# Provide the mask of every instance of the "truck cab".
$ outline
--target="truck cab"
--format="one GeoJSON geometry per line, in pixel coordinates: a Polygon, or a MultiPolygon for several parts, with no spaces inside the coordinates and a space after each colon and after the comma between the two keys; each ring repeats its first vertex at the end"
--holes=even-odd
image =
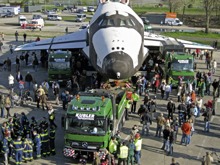
{"type": "Polygon", "coordinates": [[[195,75],[194,69],[195,63],[194,58],[192,55],[183,53],[168,53],[166,57],[165,64],[165,70],[167,82],[172,84],[172,87],[177,87],[178,85],[179,78],[182,77],[183,81],[183,83],[192,82],[194,79],[194,73],[195,75]]]}
{"type": "Polygon", "coordinates": [[[61,84],[66,84],[67,81],[71,78],[72,74],[71,63],[71,59],[72,55],[71,52],[67,51],[63,51],[57,50],[59,51],[54,51],[50,53],[49,52],[48,61],[48,80],[50,84],[55,81],[57,81],[61,84]]]}
{"type": "Polygon", "coordinates": [[[27,24],[27,19],[24,15],[20,15],[18,18],[18,22],[21,27],[23,24],[27,24]]]}
{"type": "MultiPolygon", "coordinates": [[[[65,137],[64,135],[65,145],[64,150],[67,149],[73,151],[76,155],[77,153],[84,154],[90,156],[94,151],[98,151],[100,149],[107,148],[109,144],[110,138],[122,127],[126,117],[127,112],[125,110],[126,98],[126,94],[125,90],[114,88],[108,90],[100,89],[89,91],[91,92],[80,93],[68,104],[68,108],[64,118],[63,119],[63,123],[65,131],[65,137]]],[[[69,156],[64,154],[64,156],[69,156]]]]}

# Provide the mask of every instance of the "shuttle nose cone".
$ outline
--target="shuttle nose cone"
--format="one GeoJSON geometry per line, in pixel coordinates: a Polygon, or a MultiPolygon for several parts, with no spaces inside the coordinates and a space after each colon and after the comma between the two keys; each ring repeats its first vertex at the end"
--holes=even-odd
{"type": "Polygon", "coordinates": [[[133,62],[131,57],[127,54],[123,52],[112,52],[105,57],[103,61],[103,68],[104,74],[109,75],[107,76],[113,79],[125,79],[131,77],[135,72],[133,65],[133,62]]]}

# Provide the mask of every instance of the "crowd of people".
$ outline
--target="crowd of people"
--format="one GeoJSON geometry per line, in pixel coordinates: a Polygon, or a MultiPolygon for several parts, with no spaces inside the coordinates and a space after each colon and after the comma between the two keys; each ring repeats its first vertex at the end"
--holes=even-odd
{"type": "MultiPolygon", "coordinates": [[[[191,139],[195,131],[196,120],[202,115],[204,119],[204,131],[208,133],[210,130],[210,122],[213,112],[211,103],[204,106],[203,99],[205,95],[212,95],[217,98],[220,93],[220,80],[213,79],[213,75],[216,71],[217,63],[214,59],[211,63],[208,52],[206,58],[208,72],[203,72],[197,71],[194,80],[184,82],[183,77],[179,76],[178,81],[178,86],[176,92],[176,96],[171,96],[171,92],[173,93],[172,83],[161,78],[161,74],[157,73],[158,65],[155,64],[155,74],[152,79],[148,79],[144,76],[140,76],[136,78],[136,82],[132,82],[125,88],[136,88],[132,93],[131,98],[127,98],[126,103],[126,109],[133,115],[139,115],[142,126],[140,130],[136,124],[132,129],[128,144],[117,134],[111,138],[109,145],[108,151],[105,151],[109,159],[100,159],[99,153],[94,153],[94,164],[109,163],[114,164],[113,160],[118,159],[118,164],[140,164],[142,138],[151,135],[151,126],[155,121],[156,125],[155,138],[163,138],[162,149],[169,155],[173,156],[175,142],[176,144],[178,140],[179,130],[182,130],[182,136],[179,141],[186,146],[191,144],[191,139]],[[166,112],[158,112],[157,99],[163,99],[167,100],[166,112]],[[137,103],[143,98],[143,102],[139,108],[137,103]],[[211,93],[211,87],[213,87],[213,92],[211,93]],[[174,100],[178,100],[176,104],[174,100]]],[[[28,52],[16,58],[16,75],[11,74],[11,60],[9,57],[5,63],[5,70],[9,71],[8,82],[10,90],[16,87],[19,89],[19,95],[21,95],[25,89],[33,91],[34,100],[38,109],[48,110],[48,121],[45,117],[39,124],[33,116],[30,122],[24,112],[19,120],[18,113],[11,117],[10,108],[14,107],[12,93],[5,96],[1,94],[0,98],[1,118],[5,117],[9,120],[3,124],[2,128],[3,140],[3,149],[5,156],[5,163],[9,162],[7,158],[15,157],[17,165],[21,163],[23,154],[25,161],[33,160],[33,157],[47,156],[55,153],[55,147],[54,142],[56,125],[54,122],[55,116],[53,108],[48,104],[48,100],[54,99],[56,105],[60,105],[61,101],[63,110],[67,110],[67,104],[72,99],[72,95],[76,95],[78,91],[86,89],[86,84],[81,82],[85,79],[85,75],[82,70],[83,59],[82,61],[76,59],[75,72],[71,80],[71,85],[69,89],[61,90],[58,82],[54,82],[51,87],[46,79],[41,83],[37,83],[35,78],[29,72],[23,77],[21,71],[21,62],[24,61],[24,65],[28,66],[32,61],[35,71],[37,71],[38,59],[36,54],[32,53],[32,60],[29,59],[30,56],[28,52]],[[53,99],[49,93],[54,93],[53,99]],[[6,116],[4,113],[5,109],[7,112],[6,116]]],[[[91,80],[91,88],[104,88],[100,76],[93,74],[91,80]]],[[[201,60],[204,58],[200,56],[201,60]]]]}
{"type": "Polygon", "coordinates": [[[111,140],[110,140],[108,149],[104,149],[104,154],[102,150],[94,153],[94,157],[93,164],[96,165],[106,165],[110,164],[113,165],[117,164],[121,165],[120,164],[126,165],[124,164],[129,164],[133,165],[136,164],[140,165],[141,163],[140,159],[141,159],[142,139],[138,129],[137,130],[137,126],[135,125],[130,132],[130,138],[128,142],[124,141],[120,135],[120,131],[117,131],[116,135],[111,137],[111,140]],[[118,160],[116,164],[116,159],[118,160]]]}
{"type": "Polygon", "coordinates": [[[31,161],[35,158],[41,158],[41,154],[44,157],[56,154],[55,147],[55,143],[56,125],[54,122],[55,118],[54,109],[49,103],[47,106],[48,112],[48,118],[44,117],[40,120],[36,119],[33,115],[30,120],[23,111],[20,118],[18,113],[16,113],[5,122],[3,123],[1,128],[2,138],[2,152],[4,155],[5,161],[5,165],[8,165],[12,159],[15,159],[16,164],[22,164],[23,160],[25,162],[31,161]]]}

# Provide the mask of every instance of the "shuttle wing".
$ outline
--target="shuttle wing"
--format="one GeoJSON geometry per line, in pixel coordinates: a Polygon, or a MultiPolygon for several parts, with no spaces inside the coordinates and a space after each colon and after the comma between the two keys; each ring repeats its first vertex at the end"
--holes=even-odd
{"type": "Polygon", "coordinates": [[[54,49],[82,49],[87,46],[86,45],[87,33],[87,29],[83,29],[82,31],[79,31],[62,36],[60,36],[53,38],[47,39],[40,41],[26,44],[16,47],[15,51],[19,51],[34,50],[48,50],[49,48],[54,49]]]}
{"type": "Polygon", "coordinates": [[[144,43],[145,47],[164,47],[168,45],[168,46],[173,47],[178,46],[178,47],[182,46],[185,49],[195,49],[210,50],[214,50],[213,46],[201,44],[194,42],[174,38],[161,35],[153,33],[147,32],[145,32],[144,35],[144,43]]]}

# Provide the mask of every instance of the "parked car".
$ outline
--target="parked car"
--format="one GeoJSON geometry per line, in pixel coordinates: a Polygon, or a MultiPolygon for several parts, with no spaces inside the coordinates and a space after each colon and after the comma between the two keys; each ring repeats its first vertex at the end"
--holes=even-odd
{"type": "Polygon", "coordinates": [[[83,9],[77,9],[76,12],[79,13],[83,13],[84,12],[83,9]]]}
{"type": "Polygon", "coordinates": [[[87,23],[86,25],[82,25],[79,29],[79,30],[86,29],[89,25],[87,23]]]}
{"type": "Polygon", "coordinates": [[[32,17],[32,19],[43,19],[42,15],[34,14],[32,17]]]}
{"type": "Polygon", "coordinates": [[[87,7],[82,7],[83,12],[88,12],[87,7]]]}
{"type": "Polygon", "coordinates": [[[56,14],[56,12],[51,10],[48,10],[43,13],[47,15],[52,14],[56,14]]]}
{"type": "Polygon", "coordinates": [[[62,19],[62,17],[57,14],[51,14],[47,15],[47,17],[48,20],[61,21],[62,19]]]}
{"type": "Polygon", "coordinates": [[[95,10],[96,9],[92,6],[88,6],[87,10],[88,8],[88,12],[94,12],[95,10]]]}
{"type": "Polygon", "coordinates": [[[77,14],[75,21],[76,22],[83,22],[86,18],[86,14],[77,14]]]}

